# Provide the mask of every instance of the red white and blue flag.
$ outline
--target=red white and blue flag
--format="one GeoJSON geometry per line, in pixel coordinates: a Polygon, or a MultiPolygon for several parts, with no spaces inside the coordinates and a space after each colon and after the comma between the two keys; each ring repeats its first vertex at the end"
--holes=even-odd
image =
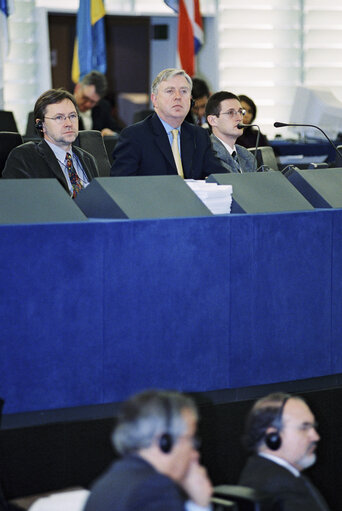
{"type": "Polygon", "coordinates": [[[190,76],[194,76],[195,72],[195,56],[203,44],[203,28],[200,10],[199,0],[164,0],[166,4],[178,14],[178,55],[180,67],[186,71],[190,76]]]}

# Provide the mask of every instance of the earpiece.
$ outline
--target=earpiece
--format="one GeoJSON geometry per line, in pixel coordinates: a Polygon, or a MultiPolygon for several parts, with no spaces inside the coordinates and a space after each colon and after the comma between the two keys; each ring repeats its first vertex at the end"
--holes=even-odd
{"type": "Polygon", "coordinates": [[[265,443],[267,447],[271,450],[276,451],[281,448],[282,440],[280,434],[282,423],[282,419],[283,411],[287,401],[291,396],[287,395],[284,399],[278,413],[273,422],[272,425],[276,430],[265,434],[265,443]]]}
{"type": "Polygon", "coordinates": [[[172,417],[172,413],[171,406],[167,398],[163,399],[163,404],[165,409],[166,425],[165,432],[160,436],[159,441],[159,447],[162,452],[166,454],[170,453],[173,447],[174,443],[173,435],[170,433],[171,429],[172,417]]]}
{"type": "Polygon", "coordinates": [[[38,120],[35,124],[35,128],[40,131],[43,131],[43,124],[42,120],[38,120]]]}
{"type": "Polygon", "coordinates": [[[193,108],[195,104],[195,100],[192,98],[191,97],[190,104],[190,108],[193,108]]]}
{"type": "Polygon", "coordinates": [[[270,433],[266,434],[265,439],[265,443],[267,447],[271,450],[275,451],[279,449],[281,446],[281,438],[278,430],[270,433]]]}
{"type": "Polygon", "coordinates": [[[159,446],[162,452],[166,454],[171,452],[173,445],[173,439],[171,434],[169,433],[165,433],[161,435],[159,442],[159,446]]]}

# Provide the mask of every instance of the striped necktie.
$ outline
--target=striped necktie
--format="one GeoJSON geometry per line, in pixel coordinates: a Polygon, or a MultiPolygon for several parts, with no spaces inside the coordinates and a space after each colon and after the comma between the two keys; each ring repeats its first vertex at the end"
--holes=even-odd
{"type": "Polygon", "coordinates": [[[72,197],[75,198],[76,196],[83,187],[81,181],[81,180],[76,171],[74,167],[71,154],[68,151],[66,154],[66,165],[71,183],[73,188],[73,193],[72,197]]]}
{"type": "Polygon", "coordinates": [[[178,146],[178,138],[179,130],[175,129],[174,128],[171,132],[173,137],[172,144],[172,151],[176,165],[178,174],[180,177],[184,178],[184,176],[181,159],[178,146]]]}
{"type": "Polygon", "coordinates": [[[232,157],[234,160],[235,165],[238,172],[240,173],[242,172],[241,169],[238,158],[236,151],[233,151],[232,153],[232,157]]]}

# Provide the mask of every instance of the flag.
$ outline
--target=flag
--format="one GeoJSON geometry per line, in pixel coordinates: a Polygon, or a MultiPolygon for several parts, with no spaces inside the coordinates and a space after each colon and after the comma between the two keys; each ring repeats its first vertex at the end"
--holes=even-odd
{"type": "Polygon", "coordinates": [[[0,46],[1,52],[0,57],[3,61],[7,57],[9,50],[8,24],[8,17],[13,11],[13,0],[0,0],[0,46]]]}
{"type": "Polygon", "coordinates": [[[89,71],[95,70],[106,73],[106,60],[105,31],[104,20],[105,12],[103,0],[80,0],[77,16],[76,33],[72,66],[72,79],[74,83],[78,83],[89,71]]]}
{"type": "Polygon", "coordinates": [[[192,77],[195,73],[195,56],[203,44],[203,28],[200,10],[199,0],[164,0],[167,5],[176,12],[178,13],[178,57],[181,67],[192,77]]]}

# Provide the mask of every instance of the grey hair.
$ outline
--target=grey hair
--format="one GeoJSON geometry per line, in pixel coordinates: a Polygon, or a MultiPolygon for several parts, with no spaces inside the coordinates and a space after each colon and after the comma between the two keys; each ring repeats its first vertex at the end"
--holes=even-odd
{"type": "Polygon", "coordinates": [[[157,95],[159,86],[162,81],[166,81],[173,77],[178,75],[182,76],[186,79],[189,84],[190,88],[190,92],[192,89],[192,80],[188,74],[183,70],[181,69],[172,68],[168,68],[159,72],[159,73],[154,80],[151,87],[151,92],[155,95],[157,95]]]}
{"type": "Polygon", "coordinates": [[[133,396],[127,401],[123,405],[119,413],[117,423],[111,437],[113,445],[119,454],[124,455],[136,452],[143,448],[151,446],[154,440],[166,433],[170,434],[174,443],[179,437],[185,433],[187,427],[182,412],[186,409],[191,411],[197,420],[198,414],[195,404],[191,398],[176,392],[161,391],[155,390],[148,390],[133,396]]]}

